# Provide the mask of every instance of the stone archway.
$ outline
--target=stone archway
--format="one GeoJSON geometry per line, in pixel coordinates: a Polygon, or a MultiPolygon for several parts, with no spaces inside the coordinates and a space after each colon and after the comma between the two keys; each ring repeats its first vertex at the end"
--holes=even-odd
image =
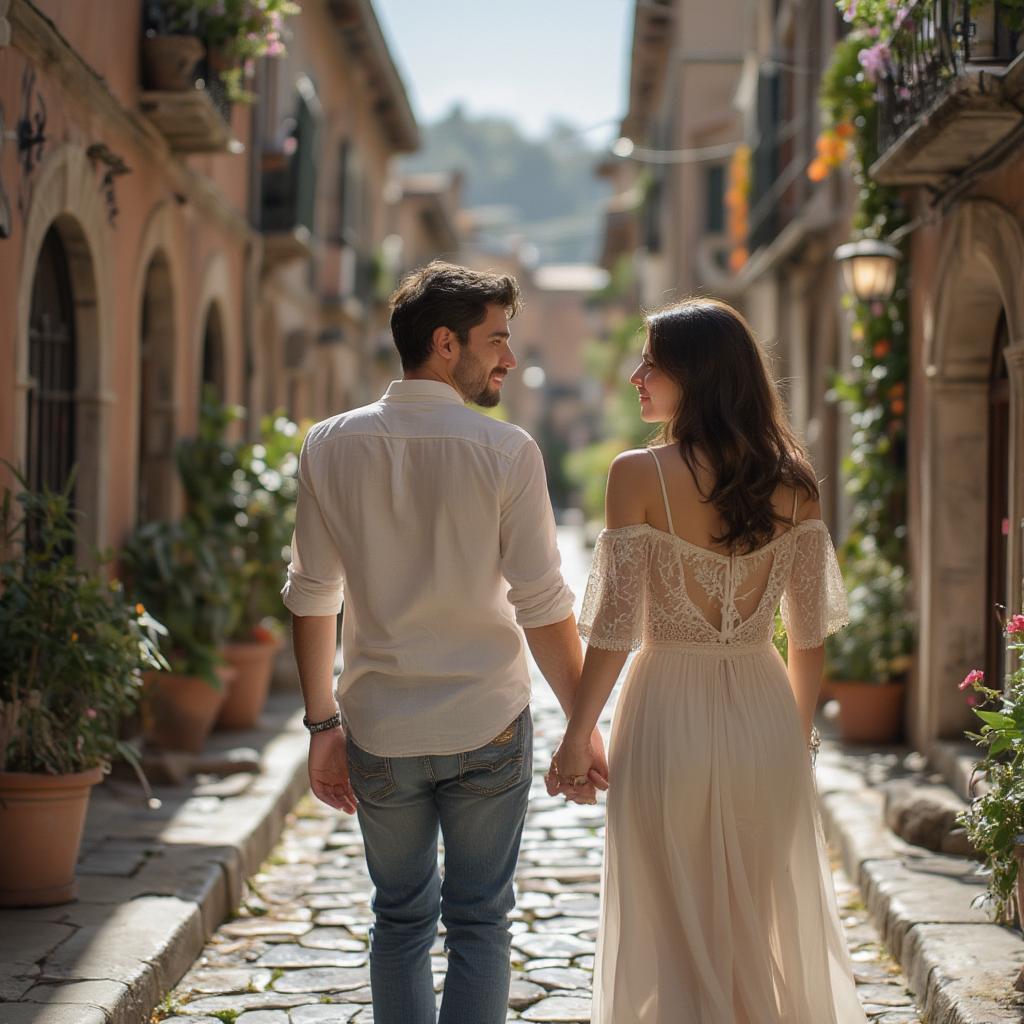
{"type": "MultiPolygon", "coordinates": [[[[1010,375],[1010,522],[1019,523],[1024,513],[1024,236],[1009,210],[990,200],[968,200],[959,206],[946,232],[934,286],[935,310],[925,341],[924,427],[920,562],[918,577],[919,639],[918,683],[910,707],[911,738],[924,749],[937,739],[959,739],[972,719],[955,685],[967,670],[983,663],[989,611],[987,607],[987,489],[978,469],[988,464],[989,393],[994,336],[1001,316],[1005,316],[1010,342],[1004,351],[1010,375]]],[[[1021,568],[1021,533],[1013,529],[1008,550],[1008,576],[1019,600],[1021,568]]]]}
{"type": "Polygon", "coordinates": [[[105,443],[108,415],[113,399],[111,381],[113,304],[108,289],[110,280],[109,231],[104,200],[83,147],[67,143],[56,148],[42,164],[35,181],[26,216],[16,314],[15,451],[17,461],[25,465],[28,445],[28,397],[34,383],[30,372],[29,333],[35,272],[48,231],[56,231],[65,257],[70,286],[78,372],[75,380],[76,505],[82,513],[78,533],[78,549],[85,558],[107,543],[106,500],[110,456],[105,443]]]}

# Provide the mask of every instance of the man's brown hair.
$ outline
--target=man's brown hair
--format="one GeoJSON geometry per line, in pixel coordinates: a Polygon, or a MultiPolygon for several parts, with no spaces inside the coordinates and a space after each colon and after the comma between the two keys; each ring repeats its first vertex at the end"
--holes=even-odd
{"type": "Polygon", "coordinates": [[[427,360],[431,351],[433,332],[439,327],[446,327],[456,335],[462,345],[467,345],[470,329],[482,323],[487,315],[487,306],[495,304],[504,307],[511,318],[522,307],[521,293],[513,276],[473,270],[440,260],[435,260],[405,277],[390,298],[391,313],[390,326],[404,371],[418,370],[427,360]]]}

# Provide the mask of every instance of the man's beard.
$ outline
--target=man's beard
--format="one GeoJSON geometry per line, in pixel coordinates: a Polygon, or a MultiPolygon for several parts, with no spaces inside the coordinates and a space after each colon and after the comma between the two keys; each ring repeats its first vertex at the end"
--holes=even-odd
{"type": "Polygon", "coordinates": [[[498,405],[501,397],[499,387],[489,387],[491,375],[496,372],[500,372],[504,378],[506,371],[500,371],[496,367],[485,371],[481,360],[469,351],[468,347],[463,347],[460,358],[452,376],[465,400],[482,407],[491,408],[498,405]]]}

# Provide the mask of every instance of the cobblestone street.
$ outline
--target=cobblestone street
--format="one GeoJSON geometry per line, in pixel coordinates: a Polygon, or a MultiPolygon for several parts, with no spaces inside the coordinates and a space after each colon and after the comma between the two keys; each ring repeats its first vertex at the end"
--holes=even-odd
{"type": "MultiPolygon", "coordinates": [[[[357,823],[306,796],[296,810],[274,854],[250,882],[240,914],[217,932],[197,963],[164,1002],[153,1020],[200,1024],[237,1020],[241,1024],[351,1024],[372,1021],[367,954],[370,890],[357,823]]],[[[597,917],[604,806],[572,806],[546,796],[541,778],[554,743],[560,735],[562,716],[542,681],[535,681],[534,715],[536,736],[534,793],[523,839],[513,931],[513,978],[508,1019],[538,1022],[588,1022],[597,917]]],[[[857,891],[837,867],[835,881],[862,1002],[873,1024],[921,1024],[918,1012],[897,965],[884,952],[857,891]]],[[[566,575],[581,598],[587,561],[573,534],[562,535],[566,575]]],[[[436,989],[442,988],[445,970],[443,938],[439,935],[433,951],[436,989]]]]}

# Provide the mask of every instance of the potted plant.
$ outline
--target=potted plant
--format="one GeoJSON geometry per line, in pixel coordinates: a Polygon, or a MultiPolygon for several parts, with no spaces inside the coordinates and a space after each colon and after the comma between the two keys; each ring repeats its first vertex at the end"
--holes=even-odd
{"type": "Polygon", "coordinates": [[[179,522],[155,521],[142,525],[129,540],[121,555],[132,582],[132,592],[162,620],[168,632],[167,647],[168,672],[146,673],[146,690],[142,706],[144,736],[148,742],[162,749],[200,752],[221,708],[233,671],[223,663],[219,650],[231,627],[232,593],[224,570],[226,539],[214,530],[202,531],[193,520],[179,522]]]}
{"type": "Polygon", "coordinates": [[[1007,676],[1005,689],[1001,691],[987,687],[983,671],[973,669],[960,684],[960,688],[974,690],[969,699],[981,724],[980,731],[966,733],[985,753],[974,769],[983,782],[984,790],[960,817],[972,845],[983,857],[990,874],[986,897],[997,920],[1009,920],[1024,907],[1024,777],[1024,615],[1016,614],[1005,625],[1008,660],[1017,667],[1007,676]]]}
{"type": "Polygon", "coordinates": [[[903,567],[893,563],[880,553],[872,537],[864,535],[853,550],[845,553],[844,574],[849,593],[849,625],[828,639],[826,646],[826,673],[830,695],[839,705],[838,731],[843,742],[888,743],[898,739],[902,730],[905,676],[910,666],[913,640],[912,618],[908,609],[907,577],[903,567]]]}
{"type": "Polygon", "coordinates": [[[120,583],[78,566],[72,553],[75,531],[69,498],[71,482],[62,493],[28,491],[24,478],[14,474],[22,488],[15,499],[7,489],[1,506],[0,565],[0,906],[52,905],[74,899],[76,888],[74,873],[90,792],[118,753],[132,759],[134,753],[118,739],[119,722],[135,709],[142,687],[141,670],[166,667],[157,645],[164,628],[140,605],[128,600],[120,583]]]}
{"type": "Polygon", "coordinates": [[[142,67],[144,82],[148,89],[178,92],[195,88],[197,66],[207,50],[199,36],[197,12],[183,4],[151,5],[151,23],[142,40],[142,67]]]}
{"type": "Polygon", "coordinates": [[[285,18],[299,13],[300,7],[292,0],[260,0],[259,4],[248,0],[166,0],[165,6],[171,18],[180,21],[194,19],[198,27],[198,34],[205,40],[210,68],[219,75],[232,102],[251,102],[254,96],[243,87],[244,79],[251,75],[255,60],[265,56],[279,56],[284,54],[285,18]]]}
{"type": "Polygon", "coordinates": [[[217,721],[218,728],[247,729],[255,725],[267,698],[275,654],[281,645],[280,598],[287,548],[292,535],[297,484],[298,451],[302,440],[298,427],[280,413],[262,420],[260,438],[255,444],[241,445],[228,440],[231,424],[245,415],[241,407],[220,405],[212,391],[205,393],[198,436],[179,445],[178,462],[187,502],[187,516],[205,533],[212,532],[224,537],[231,554],[224,562],[224,571],[232,596],[231,626],[220,654],[236,670],[217,721]]]}

